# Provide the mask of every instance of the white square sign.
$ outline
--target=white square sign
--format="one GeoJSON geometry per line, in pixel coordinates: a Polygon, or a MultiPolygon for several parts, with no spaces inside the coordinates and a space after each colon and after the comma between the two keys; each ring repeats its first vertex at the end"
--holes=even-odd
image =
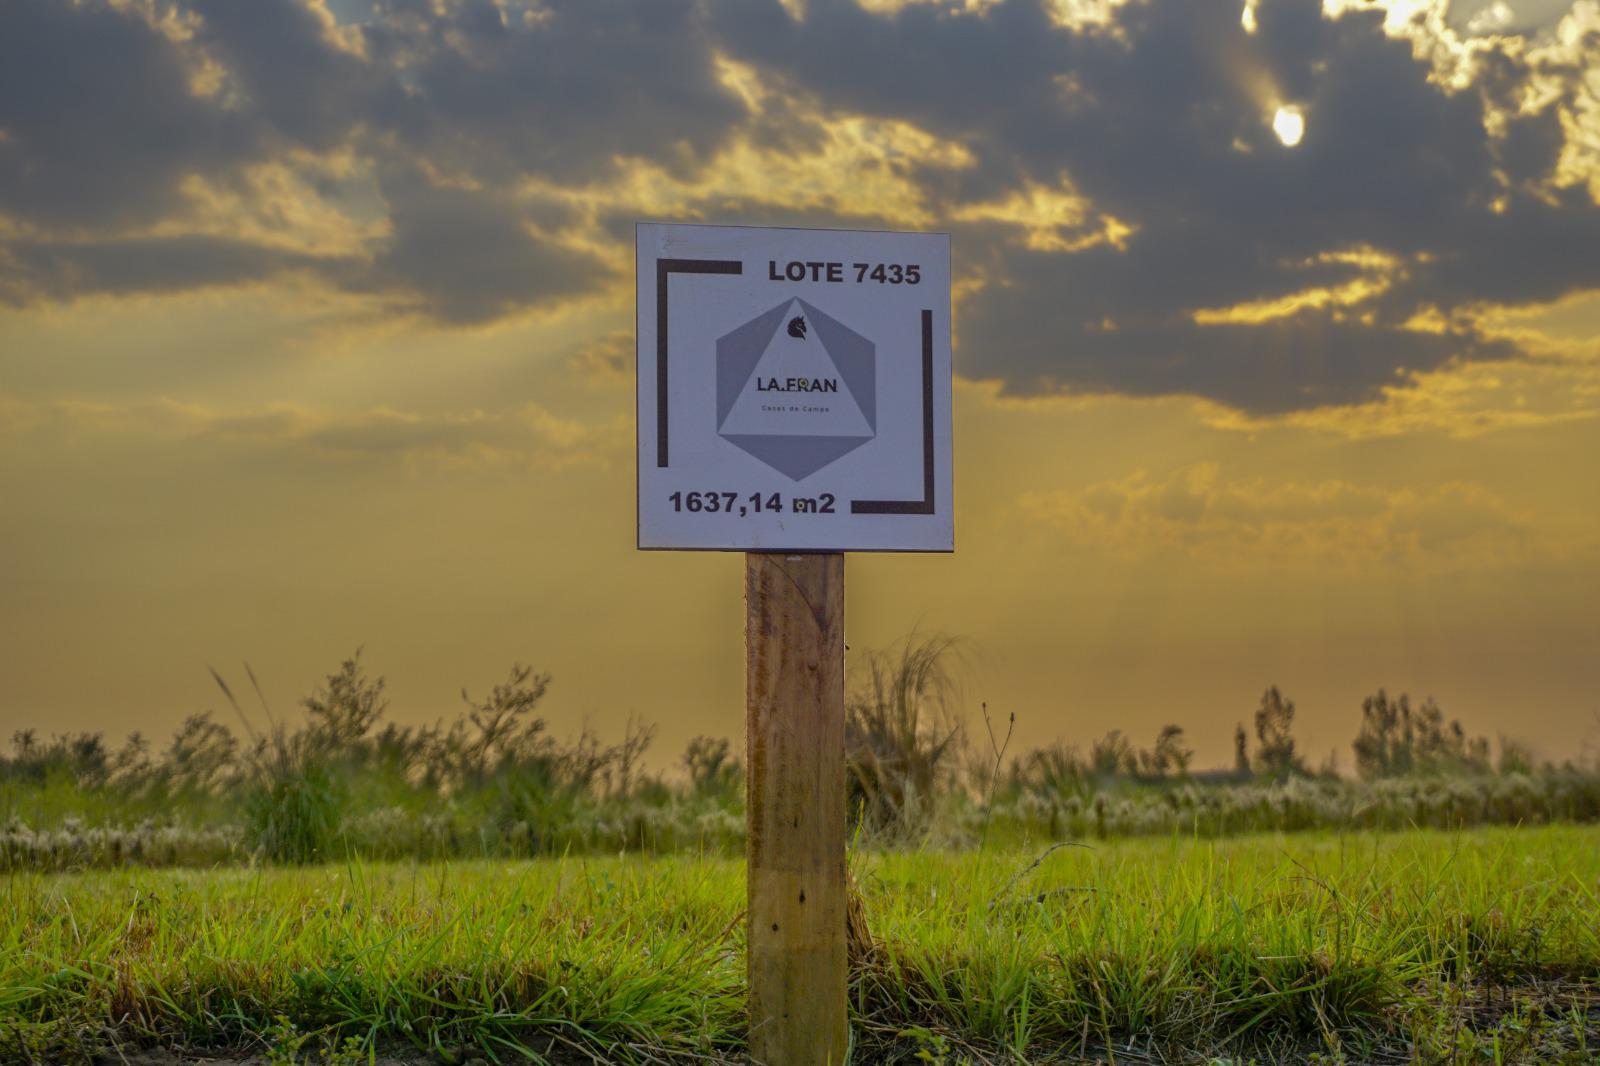
{"type": "Polygon", "coordinates": [[[949,239],[947,234],[640,224],[637,228],[638,545],[644,549],[953,551],[949,239]]]}

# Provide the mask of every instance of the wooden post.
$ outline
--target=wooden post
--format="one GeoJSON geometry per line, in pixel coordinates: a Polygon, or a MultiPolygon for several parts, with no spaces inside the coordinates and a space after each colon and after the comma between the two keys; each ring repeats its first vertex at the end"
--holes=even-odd
{"type": "Polygon", "coordinates": [[[751,1060],[758,1066],[842,1066],[847,1049],[846,816],[844,749],[844,558],[842,554],[750,554],[746,555],[748,875],[748,968],[751,1060]]]}

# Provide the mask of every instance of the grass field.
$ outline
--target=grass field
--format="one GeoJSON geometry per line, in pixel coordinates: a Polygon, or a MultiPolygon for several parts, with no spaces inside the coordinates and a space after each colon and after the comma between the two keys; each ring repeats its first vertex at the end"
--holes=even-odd
{"type": "MultiPolygon", "coordinates": [[[[861,853],[851,861],[876,946],[852,963],[855,1060],[1261,1061],[1600,1062],[1600,827],[1547,827],[1442,833],[1265,835],[1218,841],[1178,837],[999,852],[861,853]]],[[[736,1059],[743,1045],[742,862],[724,859],[615,857],[444,864],[358,864],[297,869],[150,870],[5,876],[0,949],[0,1060],[88,1058],[106,1046],[221,1047],[293,1061],[365,1062],[373,1048],[421,1060],[488,1058],[736,1059]]]]}

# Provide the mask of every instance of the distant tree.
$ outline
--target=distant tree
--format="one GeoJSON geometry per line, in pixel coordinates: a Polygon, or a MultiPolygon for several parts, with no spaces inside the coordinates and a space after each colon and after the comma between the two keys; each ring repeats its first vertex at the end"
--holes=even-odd
{"type": "Polygon", "coordinates": [[[1088,786],[1089,772],[1076,747],[1057,740],[1048,746],[1034,751],[1014,761],[1010,772],[1010,785],[1046,800],[1084,791],[1088,786]]]}
{"type": "Polygon", "coordinates": [[[1248,735],[1244,726],[1240,723],[1236,725],[1234,740],[1235,756],[1234,772],[1239,776],[1246,777],[1251,774],[1251,765],[1248,750],[1248,735]]]}
{"type": "Polygon", "coordinates": [[[166,777],[178,788],[202,793],[215,791],[223,785],[234,770],[238,747],[237,740],[226,726],[213,720],[210,712],[187,716],[174,735],[162,761],[162,768],[166,777]]]}
{"type": "Polygon", "coordinates": [[[1490,766],[1488,738],[1469,736],[1458,720],[1446,721],[1437,703],[1431,697],[1414,710],[1406,693],[1391,701],[1384,689],[1363,700],[1361,729],[1353,745],[1358,772],[1365,778],[1395,777],[1412,773],[1485,772],[1490,766]]]}
{"type": "Polygon", "coordinates": [[[609,749],[610,761],[604,773],[611,795],[628,798],[644,782],[641,771],[643,757],[655,738],[656,726],[641,720],[630,713],[621,742],[609,749]]]}
{"type": "Polygon", "coordinates": [[[1111,730],[1100,739],[1093,742],[1090,749],[1089,762],[1091,772],[1098,777],[1114,777],[1122,775],[1132,775],[1138,773],[1138,758],[1132,744],[1120,730],[1111,730]]]}
{"type": "Polygon", "coordinates": [[[29,728],[14,732],[12,738],[13,755],[12,761],[19,765],[30,762],[35,756],[38,749],[37,733],[35,729],[29,728]]]}
{"type": "Polygon", "coordinates": [[[743,765],[732,753],[730,741],[726,738],[715,738],[701,735],[690,741],[682,759],[688,772],[692,791],[697,795],[721,797],[736,795],[743,778],[743,765]]]}
{"type": "Polygon", "coordinates": [[[1502,774],[1517,773],[1532,774],[1538,766],[1532,748],[1522,742],[1501,733],[1500,740],[1500,749],[1497,767],[1498,772],[1502,774]]]}
{"type": "MultiPolygon", "coordinates": [[[[464,687],[460,693],[467,706],[465,722],[458,720],[454,728],[439,740],[441,762],[450,767],[447,774],[456,786],[481,784],[505,768],[522,762],[549,763],[554,757],[543,719],[531,715],[550,687],[551,674],[535,674],[532,667],[515,663],[505,682],[494,686],[487,697],[475,701],[464,687]]],[[[575,752],[588,752],[588,738],[581,738],[575,752]]],[[[583,762],[588,755],[575,755],[583,762]]]]}
{"type": "Polygon", "coordinates": [[[64,739],[68,753],[68,762],[73,767],[80,787],[92,788],[104,786],[110,778],[112,768],[112,753],[105,743],[103,735],[99,733],[68,734],[64,739]]]}
{"type": "Polygon", "coordinates": [[[1430,696],[1417,711],[1417,744],[1416,763],[1419,768],[1431,772],[1484,772],[1490,768],[1489,740],[1485,737],[1470,737],[1458,719],[1447,722],[1437,704],[1430,696]]]}
{"type": "Polygon", "coordinates": [[[1171,774],[1181,777],[1186,775],[1194,752],[1184,747],[1184,729],[1174,724],[1168,724],[1161,729],[1153,748],[1136,753],[1140,774],[1145,777],[1164,778],[1171,774]]]}
{"type": "Polygon", "coordinates": [[[82,788],[97,788],[107,784],[113,772],[112,754],[100,733],[73,733],[54,735],[46,742],[40,742],[34,729],[25,729],[12,734],[13,755],[10,760],[0,760],[0,770],[8,777],[40,783],[55,777],[70,779],[82,788]]]}
{"type": "Polygon", "coordinates": [[[1358,772],[1364,778],[1400,776],[1411,771],[1414,754],[1414,735],[1408,696],[1402,694],[1397,701],[1390,702],[1384,689],[1380,689],[1375,695],[1367,697],[1362,703],[1362,722],[1359,734],[1352,745],[1358,772]]]}
{"type": "Polygon", "coordinates": [[[1257,738],[1257,749],[1253,766],[1258,773],[1279,778],[1306,771],[1297,749],[1291,732],[1296,707],[1292,700],[1285,699],[1275,684],[1265,691],[1255,715],[1255,727],[1257,738]]]}
{"type": "Polygon", "coordinates": [[[149,741],[138,731],[133,731],[129,736],[123,747],[114,754],[112,761],[112,780],[120,785],[137,786],[149,780],[152,770],[149,741]]]}
{"type": "Polygon", "coordinates": [[[368,679],[360,663],[361,649],[342,663],[338,672],[328,675],[320,688],[301,702],[309,716],[309,738],[314,747],[327,754],[347,754],[359,747],[387,710],[387,701],[383,698],[384,678],[368,679]]]}

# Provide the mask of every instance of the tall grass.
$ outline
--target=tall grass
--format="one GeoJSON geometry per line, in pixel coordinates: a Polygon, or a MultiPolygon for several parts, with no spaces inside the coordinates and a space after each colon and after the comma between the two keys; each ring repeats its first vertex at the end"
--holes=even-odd
{"type": "Polygon", "coordinates": [[[964,734],[955,704],[956,686],[950,663],[957,644],[947,636],[918,639],[913,635],[894,650],[865,653],[857,666],[857,675],[846,703],[845,739],[849,808],[865,826],[881,835],[914,832],[924,827],[933,815],[935,801],[947,790],[955,775],[964,734]]]}
{"type": "MultiPolygon", "coordinates": [[[[1481,1061],[1496,1041],[1526,1040],[1535,1020],[1512,1009],[1536,982],[1600,980],[1600,828],[1557,828],[1471,832],[1277,836],[1210,842],[1177,837],[1038,851],[862,853],[853,860],[876,950],[856,959],[850,990],[858,1062],[979,1055],[981,1061],[1060,1060],[1082,1053],[1171,1063],[1320,1052],[1328,1062],[1481,1061]],[[1502,997],[1494,1011],[1451,1015],[1448,1004],[1490,989],[1502,997]]],[[[335,1044],[349,1037],[458,1055],[464,1047],[560,1057],[577,1049],[613,1061],[737,1057],[744,1044],[742,864],[733,859],[567,859],[514,864],[336,865],[299,870],[145,871],[7,878],[0,934],[0,1060],[23,1061],[4,1041],[29,1041],[39,1060],[58,1061],[65,1041],[106,1033],[118,1040],[259,1048],[283,1019],[335,1044]]],[[[1536,1053],[1498,1061],[1554,1062],[1600,1033],[1578,990],[1576,1021],[1554,1025],[1536,1053]]]]}
{"type": "Polygon", "coordinates": [[[327,858],[338,827],[343,796],[330,766],[332,754],[338,751],[339,729],[349,727],[350,719],[343,717],[352,700],[364,705],[365,720],[356,736],[363,735],[382,711],[374,705],[383,685],[363,685],[356,659],[346,661],[339,674],[329,677],[329,687],[335,695],[325,700],[315,695],[305,701],[312,717],[307,728],[293,733],[274,720],[253,671],[245,669],[267,719],[268,731],[257,733],[223,677],[213,669],[212,676],[250,735],[251,742],[239,766],[244,836],[264,858],[283,863],[307,863],[327,858]]]}

